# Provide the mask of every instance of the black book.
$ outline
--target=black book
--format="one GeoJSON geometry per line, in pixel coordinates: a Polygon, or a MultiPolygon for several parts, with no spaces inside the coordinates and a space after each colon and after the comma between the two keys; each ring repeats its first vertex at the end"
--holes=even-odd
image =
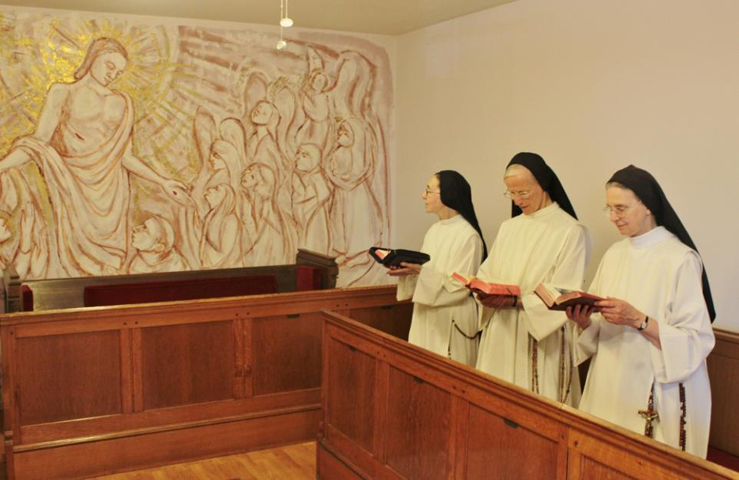
{"type": "Polygon", "coordinates": [[[369,254],[379,263],[386,267],[399,266],[401,262],[417,264],[424,264],[430,260],[430,255],[416,251],[401,249],[390,249],[382,247],[371,247],[369,250],[369,254]]]}

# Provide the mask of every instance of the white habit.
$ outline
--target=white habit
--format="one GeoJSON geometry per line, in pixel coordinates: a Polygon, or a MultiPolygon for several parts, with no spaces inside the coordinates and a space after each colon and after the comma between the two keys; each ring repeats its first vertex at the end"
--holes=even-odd
{"type": "Polygon", "coordinates": [[[578,362],[593,355],[580,409],[639,433],[644,433],[645,421],[637,411],[647,409],[650,389],[654,383],[654,407],[659,414],[659,420],[654,425],[654,439],[678,447],[681,404],[679,397],[679,383],[684,385],[687,414],[686,437],[686,451],[706,458],[710,423],[711,401],[710,388],[705,359],[713,348],[715,341],[702,289],[702,264],[698,254],[663,227],[658,227],[645,234],[617,242],[604,255],[590,290],[593,294],[623,299],[659,323],[660,350],[653,345],[637,330],[631,327],[610,324],[597,313],[592,318],[592,324],[581,333],[577,346],[578,362]]]}
{"type": "Polygon", "coordinates": [[[483,252],[483,243],[477,231],[459,214],[452,218],[436,222],[426,233],[421,251],[430,255],[430,261],[424,264],[420,274],[400,278],[398,286],[398,300],[413,298],[414,307],[408,342],[474,367],[478,348],[477,306],[468,289],[458,282],[451,280],[451,275],[456,272],[466,276],[473,276],[480,266],[483,252]]]}
{"type": "Polygon", "coordinates": [[[517,285],[521,288],[523,309],[506,308],[492,309],[482,307],[480,318],[483,330],[477,364],[479,370],[533,391],[554,400],[576,406],[580,395],[579,377],[574,362],[573,329],[564,312],[550,311],[533,291],[540,282],[548,283],[571,289],[581,289],[591,250],[590,237],[585,227],[558,206],[556,202],[530,215],[519,215],[503,222],[487,259],[480,268],[478,277],[489,282],[517,285]]]}

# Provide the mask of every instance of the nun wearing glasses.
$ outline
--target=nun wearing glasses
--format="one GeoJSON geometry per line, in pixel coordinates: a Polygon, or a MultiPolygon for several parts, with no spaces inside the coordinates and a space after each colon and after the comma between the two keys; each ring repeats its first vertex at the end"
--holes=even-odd
{"type": "Polygon", "coordinates": [[[523,152],[515,155],[506,168],[503,180],[506,187],[505,196],[512,201],[512,218],[502,223],[487,260],[482,265],[477,276],[485,281],[520,286],[522,297],[510,300],[506,297],[478,295],[478,300],[482,306],[480,320],[482,332],[477,369],[557,401],[576,406],[580,396],[579,376],[574,363],[573,326],[564,312],[550,311],[533,292],[539,283],[550,283],[565,288],[581,290],[590,255],[591,243],[589,233],[578,221],[573,207],[558,177],[539,154],[523,152]]]}
{"type": "Polygon", "coordinates": [[[479,341],[477,325],[477,304],[465,287],[450,278],[454,272],[467,276],[473,276],[488,253],[474,209],[470,185],[462,175],[453,170],[445,170],[432,175],[422,195],[426,212],[439,217],[426,233],[421,251],[430,255],[430,261],[423,265],[402,263],[400,268],[388,270],[389,275],[400,277],[398,285],[398,300],[413,298],[414,308],[408,342],[470,366],[475,366],[479,341]]]}
{"type": "Polygon", "coordinates": [[[711,407],[711,395],[706,360],[716,341],[711,326],[715,313],[708,280],[696,247],[658,183],[650,173],[633,165],[616,172],[606,185],[606,211],[611,221],[625,238],[611,246],[601,262],[589,291],[607,299],[595,304],[600,313],[593,313],[590,308],[568,309],[567,314],[582,330],[577,343],[578,362],[593,357],[580,408],[585,411],[626,428],[704,458],[707,454],[711,407]]]}

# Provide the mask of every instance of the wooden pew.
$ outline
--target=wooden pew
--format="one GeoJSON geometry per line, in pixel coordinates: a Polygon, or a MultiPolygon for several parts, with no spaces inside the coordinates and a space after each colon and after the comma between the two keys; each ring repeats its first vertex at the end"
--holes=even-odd
{"type": "Polygon", "coordinates": [[[254,267],[213,270],[202,270],[146,274],[67,278],[23,281],[10,269],[4,273],[4,298],[5,312],[17,312],[23,310],[22,285],[32,290],[33,311],[85,307],[85,288],[115,285],[153,283],[171,283],[175,284],[179,281],[195,281],[209,279],[237,278],[264,275],[274,275],[277,285],[277,292],[291,292],[299,290],[297,283],[302,272],[299,267],[304,266],[320,269],[322,289],[334,289],[339,270],[334,258],[299,248],[296,258],[296,263],[288,265],[254,267]]]}
{"type": "Polygon", "coordinates": [[[725,330],[715,329],[716,344],[707,361],[712,394],[712,416],[710,440],[710,446],[733,455],[739,457],[739,415],[737,411],[739,403],[739,333],[731,332],[725,330]]]}
{"type": "Polygon", "coordinates": [[[385,286],[124,306],[19,313],[0,315],[2,355],[5,450],[10,480],[82,478],[316,439],[320,416],[320,395],[322,320],[320,310],[328,308],[345,313],[398,336],[408,337],[412,304],[395,302],[395,286],[385,286]]]}
{"type": "Polygon", "coordinates": [[[421,480],[645,478],[652,479],[714,479],[737,478],[736,473],[524,390],[398,340],[336,313],[324,312],[322,419],[317,452],[317,475],[319,479],[421,480]]]}

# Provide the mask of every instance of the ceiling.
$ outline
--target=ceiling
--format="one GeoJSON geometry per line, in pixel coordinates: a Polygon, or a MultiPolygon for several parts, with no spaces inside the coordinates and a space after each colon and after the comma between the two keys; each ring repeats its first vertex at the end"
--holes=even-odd
{"type": "MultiPolygon", "coordinates": [[[[290,0],[289,13],[298,27],[390,35],[399,35],[437,23],[514,1],[510,0],[290,0]]],[[[4,5],[72,10],[120,14],[132,14],[261,24],[277,24],[280,14],[280,0],[0,0],[4,5]]]]}

